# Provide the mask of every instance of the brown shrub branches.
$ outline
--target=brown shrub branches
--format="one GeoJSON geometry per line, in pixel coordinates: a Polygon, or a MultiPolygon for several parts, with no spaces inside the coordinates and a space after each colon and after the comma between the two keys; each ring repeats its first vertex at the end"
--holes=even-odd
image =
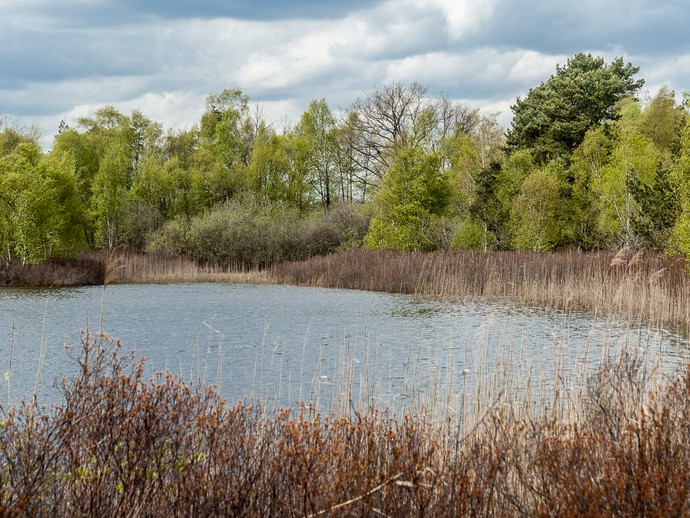
{"type": "Polygon", "coordinates": [[[559,417],[535,419],[517,417],[509,406],[492,407],[472,430],[436,424],[415,415],[392,416],[377,410],[352,416],[322,415],[310,406],[268,414],[246,402],[229,408],[213,389],[191,384],[164,372],[144,380],[144,362],[122,353],[118,344],[104,336],[85,338],[80,357],[80,375],[62,384],[63,402],[47,410],[35,402],[5,410],[0,425],[0,514],[26,516],[491,516],[656,516],[687,515],[690,511],[690,369],[664,390],[649,392],[636,359],[625,355],[603,366],[592,380],[581,421],[568,422],[559,417]]]}

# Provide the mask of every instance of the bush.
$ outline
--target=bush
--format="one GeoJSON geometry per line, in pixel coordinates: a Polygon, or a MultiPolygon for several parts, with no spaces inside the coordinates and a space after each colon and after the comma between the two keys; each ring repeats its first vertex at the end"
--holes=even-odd
{"type": "Polygon", "coordinates": [[[148,251],[169,255],[186,254],[202,264],[241,269],[250,268],[262,268],[281,261],[303,259],[341,249],[359,245],[368,225],[368,219],[350,205],[336,205],[329,212],[303,216],[296,208],[281,202],[263,202],[251,196],[231,201],[191,220],[188,224],[182,220],[174,220],[166,223],[149,244],[148,251]]]}
{"type": "Polygon", "coordinates": [[[467,249],[476,249],[487,250],[494,249],[496,244],[495,236],[491,232],[486,230],[481,224],[471,219],[467,218],[460,221],[455,228],[451,246],[454,248],[467,249]]]}

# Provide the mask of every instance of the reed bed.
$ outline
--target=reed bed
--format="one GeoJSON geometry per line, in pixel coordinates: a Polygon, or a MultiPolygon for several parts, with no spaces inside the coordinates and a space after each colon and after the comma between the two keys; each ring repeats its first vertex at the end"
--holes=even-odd
{"type": "Polygon", "coordinates": [[[106,264],[101,254],[89,253],[75,259],[55,259],[36,264],[24,264],[18,260],[6,262],[0,262],[0,286],[65,286],[98,285],[102,284],[106,274],[106,264]]]}
{"type": "Polygon", "coordinates": [[[120,252],[116,250],[110,253],[103,251],[93,251],[85,253],[78,258],[49,260],[36,264],[24,264],[19,261],[0,263],[0,286],[23,287],[51,287],[97,285],[120,283],[146,283],[219,282],[265,284],[270,281],[265,271],[207,265],[201,265],[186,256],[169,257],[160,255],[120,252]]]}
{"type": "Polygon", "coordinates": [[[508,298],[528,305],[543,306],[569,311],[576,310],[615,314],[624,319],[634,318],[644,322],[655,322],[687,333],[690,328],[690,283],[685,260],[649,252],[625,250],[617,252],[596,252],[564,251],[555,253],[491,252],[453,250],[430,253],[358,249],[310,259],[306,261],[275,264],[269,271],[274,281],[291,284],[405,293],[443,299],[454,299],[470,297],[495,298],[508,298]]]}
{"type": "MultiPolygon", "coordinates": [[[[468,297],[506,298],[565,309],[609,310],[631,318],[630,332],[617,343],[596,344],[600,357],[584,362],[571,378],[564,375],[561,356],[555,355],[549,385],[521,361],[523,344],[517,336],[492,358],[480,350],[471,372],[441,372],[433,367],[445,359],[435,357],[427,373],[412,361],[406,387],[395,401],[379,403],[382,385],[374,372],[359,380],[345,352],[335,372],[317,372],[295,408],[272,407],[270,390],[233,405],[219,397],[220,371],[216,385],[206,385],[206,373],[190,381],[163,371],[147,378],[144,360],[123,352],[122,345],[102,334],[84,337],[78,361],[79,375],[61,384],[62,399],[47,409],[37,399],[0,410],[0,514],[22,516],[545,516],[690,516],[690,366],[683,365],[669,380],[647,339],[635,335],[636,321],[687,327],[687,283],[684,263],[663,257],[628,252],[587,254],[572,252],[544,255],[513,253],[447,252],[424,254],[359,250],[297,263],[276,265],[260,277],[266,281],[408,293],[445,299],[468,297]],[[321,406],[322,376],[332,380],[333,405],[321,406]],[[481,381],[470,386],[469,375],[481,381]]],[[[161,279],[198,280],[199,268],[185,260],[156,262],[155,258],[109,257],[104,284],[140,278],[150,280],[163,270],[161,279]]]]}
{"type": "MultiPolygon", "coordinates": [[[[3,410],[0,433],[0,514],[23,516],[569,516],[677,516],[690,514],[690,368],[683,368],[674,380],[655,385],[640,348],[623,348],[607,357],[596,371],[587,374],[586,392],[577,415],[564,411],[568,405],[546,405],[538,412],[524,412],[515,405],[508,380],[499,370],[492,382],[494,392],[480,404],[452,409],[452,403],[438,405],[438,393],[415,397],[408,409],[393,411],[354,402],[338,411],[322,412],[307,400],[299,408],[268,410],[250,399],[232,406],[220,398],[213,387],[160,372],[147,379],[144,361],[124,352],[120,344],[101,334],[93,338],[85,336],[79,356],[80,374],[61,383],[62,401],[47,409],[35,401],[3,410]],[[460,421],[457,412],[474,418],[460,421]]],[[[351,373],[344,370],[343,387],[353,384],[351,373]]]]}
{"type": "Polygon", "coordinates": [[[118,283],[152,283],[207,282],[218,282],[264,284],[270,282],[266,273],[259,270],[246,270],[231,268],[223,268],[211,265],[200,265],[191,259],[184,256],[173,257],[129,253],[125,254],[112,254],[106,262],[105,284],[118,283]]]}
{"type": "Polygon", "coordinates": [[[686,333],[690,332],[690,284],[686,260],[649,252],[624,249],[617,252],[583,252],[574,250],[551,253],[493,252],[450,250],[429,253],[380,250],[354,249],[302,261],[277,263],[263,270],[201,265],[184,256],[174,257],[128,253],[88,253],[78,259],[46,262],[36,265],[0,264],[0,286],[58,286],[121,283],[221,282],[262,284],[279,283],[400,293],[443,299],[480,298],[506,298],[528,305],[617,315],[622,318],[656,323],[686,333]]]}

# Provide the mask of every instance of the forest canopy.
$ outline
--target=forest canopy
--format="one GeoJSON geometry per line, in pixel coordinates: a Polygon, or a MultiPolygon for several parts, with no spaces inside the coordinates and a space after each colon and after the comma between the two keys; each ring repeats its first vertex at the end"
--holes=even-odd
{"type": "Polygon", "coordinates": [[[431,93],[422,84],[400,82],[382,85],[356,100],[345,110],[333,111],[324,98],[312,100],[296,124],[279,131],[265,121],[247,94],[235,88],[209,95],[199,122],[188,130],[167,130],[138,110],[126,115],[113,106],[104,106],[72,127],[62,124],[49,153],[42,152],[35,134],[0,118],[0,261],[19,260],[28,263],[77,254],[86,249],[123,250],[188,255],[200,261],[225,266],[259,266],[355,246],[427,250],[449,247],[546,251],[573,245],[586,250],[641,246],[690,257],[690,131],[687,100],[664,87],[652,98],[642,98],[639,68],[616,57],[611,63],[588,54],[577,54],[512,106],[513,122],[506,132],[494,115],[431,93]]]}

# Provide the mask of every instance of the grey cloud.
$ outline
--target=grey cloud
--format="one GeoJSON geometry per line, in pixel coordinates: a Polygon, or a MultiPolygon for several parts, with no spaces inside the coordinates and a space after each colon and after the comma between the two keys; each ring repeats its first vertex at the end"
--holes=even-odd
{"type": "MultiPolygon", "coordinates": [[[[158,20],[203,19],[228,18],[247,20],[262,20],[271,21],[291,19],[333,19],[342,17],[354,11],[374,6],[383,0],[358,0],[327,2],[320,0],[298,0],[294,1],[276,0],[267,1],[245,0],[205,0],[201,1],[181,0],[172,0],[157,2],[150,2],[134,0],[109,0],[111,1],[89,3],[65,1],[61,2],[46,1],[40,9],[41,18],[54,27],[69,28],[82,27],[86,25],[93,27],[110,27],[125,24],[138,24],[158,20]]],[[[21,7],[15,7],[13,12],[21,14],[27,12],[21,7]]]]}
{"type": "Polygon", "coordinates": [[[295,1],[275,0],[271,1],[241,0],[224,1],[224,0],[194,2],[187,0],[174,0],[160,3],[155,6],[146,6],[135,0],[117,2],[133,11],[139,11],[169,18],[177,18],[198,17],[207,18],[226,17],[253,20],[310,19],[331,19],[341,17],[351,12],[376,5],[381,0],[357,0],[326,2],[322,0],[301,0],[295,1]]]}
{"type": "Polygon", "coordinates": [[[644,0],[630,1],[616,0],[604,2],[593,0],[585,0],[578,2],[552,2],[545,0],[527,5],[509,0],[498,0],[492,17],[468,43],[498,45],[516,48],[530,49],[549,54],[572,54],[588,49],[601,51],[623,49],[629,53],[660,53],[690,48],[690,42],[687,37],[687,27],[690,22],[690,6],[685,2],[660,2],[656,0],[644,0]]]}
{"type": "MultiPolygon", "coordinates": [[[[4,39],[0,51],[0,113],[38,118],[67,112],[80,105],[134,102],[145,94],[175,91],[201,97],[228,87],[241,87],[256,103],[282,101],[305,108],[311,99],[325,97],[332,109],[347,108],[352,101],[391,78],[427,84],[431,93],[443,93],[451,98],[498,104],[515,98],[555,71],[537,67],[543,79],[534,74],[512,77],[508,71],[527,50],[552,59],[585,51],[612,56],[622,55],[641,68],[640,78],[663,57],[669,62],[690,52],[686,29],[690,21],[690,5],[686,1],[630,0],[581,0],[577,3],[536,0],[532,2],[497,0],[492,16],[462,38],[450,38],[442,9],[372,0],[325,2],[321,0],[254,2],[250,0],[194,2],[183,0],[156,3],[131,0],[96,2],[44,0],[39,12],[23,2],[0,3],[0,32],[4,39]],[[342,34],[350,20],[367,28],[361,39],[344,37],[329,47],[329,55],[311,68],[301,53],[303,70],[290,66],[288,48],[311,31],[326,33],[332,26],[342,34]],[[253,79],[237,74],[252,56],[283,59],[281,70],[300,70],[284,81],[272,82],[260,74],[253,79]],[[417,57],[420,64],[399,67],[400,76],[388,75],[390,68],[417,57]],[[444,68],[434,61],[434,54],[449,57],[444,68]],[[490,65],[500,70],[498,74],[486,73],[490,65]],[[333,25],[319,20],[342,20],[333,25]]],[[[676,85],[689,77],[683,70],[669,66],[653,68],[654,82],[672,81],[678,91],[689,87],[676,85]]]]}

